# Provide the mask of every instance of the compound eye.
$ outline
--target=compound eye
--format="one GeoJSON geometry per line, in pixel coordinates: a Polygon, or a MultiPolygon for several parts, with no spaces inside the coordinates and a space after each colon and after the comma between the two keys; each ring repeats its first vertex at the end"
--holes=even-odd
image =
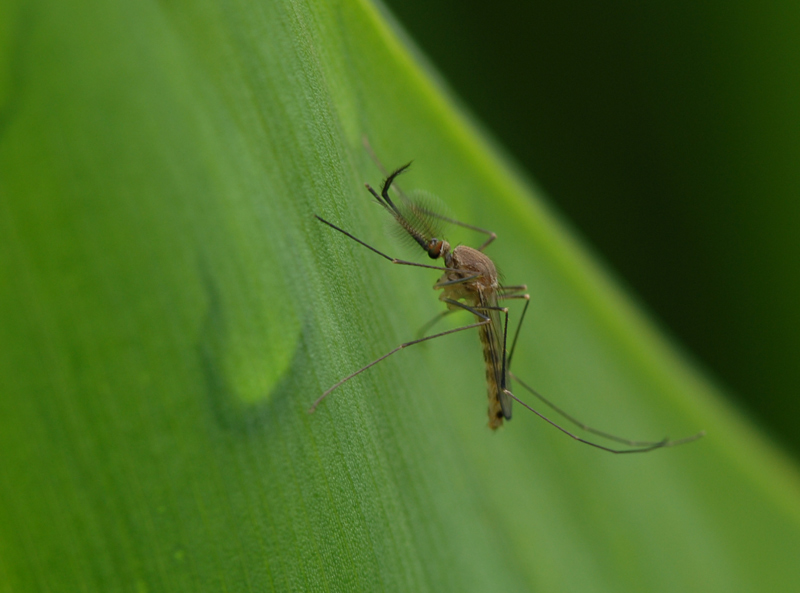
{"type": "Polygon", "coordinates": [[[440,256],[443,242],[440,240],[435,238],[431,238],[429,242],[427,251],[431,259],[436,259],[440,256]]]}

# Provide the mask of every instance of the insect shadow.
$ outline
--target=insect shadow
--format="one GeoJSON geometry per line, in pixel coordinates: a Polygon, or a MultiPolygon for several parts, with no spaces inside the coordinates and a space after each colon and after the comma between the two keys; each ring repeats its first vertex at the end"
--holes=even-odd
{"type": "Polygon", "coordinates": [[[517,341],[530,301],[526,285],[501,285],[495,264],[483,251],[498,237],[495,233],[439,214],[422,202],[412,200],[399,191],[400,200],[396,203],[389,194],[395,179],[410,168],[410,163],[393,171],[385,180],[379,193],[366,183],[366,188],[375,199],[394,219],[402,233],[426,252],[432,260],[443,260],[444,266],[429,265],[394,258],[369,245],[352,234],[317,215],[319,221],[353,240],[394,264],[439,270],[443,272],[433,288],[441,291],[439,298],[448,308],[423,327],[422,336],[438,321],[450,313],[461,310],[471,313],[475,319],[474,323],[406,342],[335,383],[312,404],[309,413],[313,413],[325,398],[341,385],[404,348],[465,330],[477,329],[482,345],[488,394],[489,427],[495,430],[512,417],[512,405],[515,401],[576,441],[614,454],[646,452],[692,442],[704,436],[703,430],[692,436],[676,440],[640,441],[626,439],[588,426],[563,410],[512,373],[511,366],[517,341]],[[627,448],[615,448],[584,439],[550,419],[516,396],[511,390],[512,380],[569,422],[587,432],[607,440],[623,444],[627,448]],[[439,231],[442,222],[454,224],[486,235],[487,239],[476,249],[462,244],[452,248],[439,231]],[[498,303],[514,299],[524,300],[525,304],[509,349],[507,345],[509,310],[498,303]]]}

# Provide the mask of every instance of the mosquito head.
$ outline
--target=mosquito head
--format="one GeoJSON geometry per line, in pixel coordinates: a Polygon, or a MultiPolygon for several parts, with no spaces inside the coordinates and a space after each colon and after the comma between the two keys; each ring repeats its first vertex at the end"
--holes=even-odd
{"type": "Polygon", "coordinates": [[[425,246],[425,249],[431,259],[446,258],[450,251],[450,246],[448,242],[434,237],[429,240],[425,246]]]}

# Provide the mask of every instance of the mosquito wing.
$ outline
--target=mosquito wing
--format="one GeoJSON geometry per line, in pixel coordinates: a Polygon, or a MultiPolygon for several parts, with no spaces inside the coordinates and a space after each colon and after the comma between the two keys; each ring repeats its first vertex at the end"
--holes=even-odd
{"type": "MultiPolygon", "coordinates": [[[[509,421],[512,416],[512,399],[504,390],[509,384],[508,372],[505,368],[505,353],[503,349],[503,334],[500,311],[493,309],[484,309],[485,314],[490,317],[491,323],[481,327],[481,341],[483,346],[489,402],[489,425],[493,428],[499,427],[502,423],[502,417],[509,421]]],[[[480,307],[498,307],[496,292],[481,292],[479,297],[480,307]]]]}

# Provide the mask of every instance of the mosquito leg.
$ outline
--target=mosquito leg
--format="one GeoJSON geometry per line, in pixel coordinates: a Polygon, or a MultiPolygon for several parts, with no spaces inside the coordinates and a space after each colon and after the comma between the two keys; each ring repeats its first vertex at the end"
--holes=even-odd
{"type": "MultiPolygon", "coordinates": [[[[438,314],[422,327],[417,334],[420,337],[443,318],[448,315],[456,311],[453,309],[449,309],[438,314]]],[[[451,299],[446,299],[442,302],[448,302],[479,316],[485,320],[486,316],[479,315],[476,310],[451,299]]],[[[450,281],[442,283],[437,283],[433,288],[440,288],[444,286],[472,280],[478,276],[472,276],[467,278],[450,281]]]]}
{"type": "MultiPolygon", "coordinates": [[[[515,334],[507,361],[504,359],[504,378],[506,368],[510,377],[521,385],[557,413],[583,430],[601,437],[630,446],[632,449],[613,449],[581,438],[562,427],[523,402],[507,389],[503,389],[505,393],[555,427],[577,441],[613,453],[626,453],[645,452],[658,448],[675,446],[697,440],[703,436],[704,432],[685,438],[671,441],[667,439],[660,441],[637,441],[623,438],[594,428],[578,420],[550,401],[520,379],[510,371],[510,367],[521,327],[530,303],[529,295],[510,295],[505,298],[525,298],[526,302],[515,334]]],[[[508,316],[506,312],[506,322],[504,330],[504,351],[505,351],[508,316]]]]}
{"type": "Polygon", "coordinates": [[[358,370],[342,379],[327,390],[313,403],[308,412],[313,413],[321,402],[332,392],[344,383],[358,375],[397,352],[407,347],[426,341],[454,333],[478,327],[490,323],[490,319],[486,319],[476,323],[442,332],[434,335],[425,337],[404,343],[358,370]]]}
{"type": "Polygon", "coordinates": [[[450,280],[442,282],[438,282],[432,287],[435,289],[443,288],[443,287],[457,284],[469,282],[476,279],[480,277],[480,275],[473,275],[467,277],[450,280]]]}
{"type": "Polygon", "coordinates": [[[449,304],[463,309],[472,313],[484,321],[489,321],[490,319],[488,316],[481,313],[478,311],[485,310],[495,310],[502,311],[505,309],[498,307],[491,307],[487,306],[477,307],[473,307],[449,298],[445,298],[441,301],[449,304]]]}
{"type": "MultiPolygon", "coordinates": [[[[521,295],[519,298],[526,298],[526,303],[518,324],[506,364],[510,377],[521,385],[539,400],[570,422],[581,429],[606,439],[634,447],[632,450],[616,451],[611,452],[637,452],[665,446],[674,446],[695,440],[702,437],[704,433],[699,433],[690,437],[674,441],[640,441],[627,439],[593,428],[574,417],[545,397],[515,375],[511,370],[511,364],[522,325],[530,303],[529,295],[521,295]]],[[[534,410],[537,414],[564,432],[577,439],[586,442],[565,430],[534,410]]],[[[587,443],[602,449],[609,449],[593,443],[587,443]]],[[[520,402],[524,406],[531,409],[527,404],[520,402]]],[[[504,298],[518,298],[514,295],[504,298]]],[[[520,401],[517,397],[512,395],[515,400],[520,401]]]]}
{"type": "Polygon", "coordinates": [[[523,285],[505,286],[500,286],[498,290],[498,298],[521,298],[521,295],[527,291],[527,285],[523,285]]]}
{"type": "Polygon", "coordinates": [[[546,405],[573,424],[585,431],[607,439],[634,447],[653,448],[664,446],[673,446],[694,441],[705,435],[704,431],[682,439],[670,441],[666,439],[662,441],[641,441],[626,439],[594,428],[580,421],[543,396],[512,373],[510,373],[511,377],[546,405]]]}
{"type": "MultiPolygon", "coordinates": [[[[485,306],[473,307],[449,298],[443,298],[442,302],[461,308],[477,316],[482,320],[479,324],[480,325],[490,322],[490,318],[479,311],[498,310],[506,315],[506,326],[507,322],[508,312],[507,308],[501,307],[485,306]]],[[[443,317],[455,311],[452,308],[436,316],[429,325],[436,322],[443,317]]]]}
{"type": "Polygon", "coordinates": [[[482,252],[486,247],[494,241],[497,237],[496,233],[467,223],[464,223],[453,218],[442,215],[427,208],[422,207],[418,207],[419,211],[427,215],[464,228],[488,235],[486,240],[477,250],[482,252]]]}
{"type": "Polygon", "coordinates": [[[520,331],[530,302],[530,298],[529,294],[514,294],[514,293],[527,290],[527,285],[519,285],[517,286],[510,286],[502,287],[501,290],[505,290],[506,294],[500,293],[499,298],[507,300],[516,299],[525,300],[526,302],[514,335],[510,351],[505,350],[506,343],[504,338],[504,352],[508,352],[507,361],[503,361],[509,373],[520,331]]]}
{"type": "Polygon", "coordinates": [[[455,311],[448,309],[438,314],[425,324],[417,333],[417,337],[421,337],[425,335],[425,333],[435,325],[442,319],[455,311]]]}
{"type": "Polygon", "coordinates": [[[482,252],[482,251],[497,238],[496,233],[473,225],[468,224],[432,211],[423,207],[419,210],[429,216],[440,219],[452,224],[487,235],[488,237],[481,246],[476,249],[482,252]]]}
{"type": "Polygon", "coordinates": [[[526,300],[526,302],[522,313],[512,342],[511,349],[509,352],[507,366],[510,374],[511,364],[522,325],[524,320],[530,303],[530,299],[528,294],[525,295],[500,297],[503,298],[521,298],[526,300]]]}
{"type": "Polygon", "coordinates": [[[373,247],[344,230],[315,214],[314,216],[320,221],[350,238],[360,244],[366,247],[377,254],[395,264],[412,266],[445,271],[462,271],[455,268],[450,268],[417,263],[397,259],[387,255],[373,247]]]}
{"type": "Polygon", "coordinates": [[[631,443],[633,448],[627,449],[613,449],[584,439],[576,435],[562,427],[533,408],[506,389],[505,393],[511,397],[520,404],[559,430],[575,440],[585,444],[614,454],[641,453],[667,447],[672,447],[684,444],[701,438],[705,433],[701,432],[693,436],[682,439],[672,441],[665,439],[661,441],[644,443],[643,446],[636,446],[638,441],[621,441],[627,443],[631,443]]]}
{"type": "Polygon", "coordinates": [[[366,135],[362,135],[362,143],[375,164],[377,165],[384,175],[386,175],[387,171],[377,156],[368,139],[366,135]]]}
{"type": "Polygon", "coordinates": [[[665,440],[645,446],[628,449],[613,449],[584,439],[567,430],[545,416],[518,398],[511,392],[507,388],[504,392],[520,404],[565,434],[577,441],[585,444],[614,454],[633,453],[645,452],[668,446],[672,446],[677,443],[665,440]]]}

